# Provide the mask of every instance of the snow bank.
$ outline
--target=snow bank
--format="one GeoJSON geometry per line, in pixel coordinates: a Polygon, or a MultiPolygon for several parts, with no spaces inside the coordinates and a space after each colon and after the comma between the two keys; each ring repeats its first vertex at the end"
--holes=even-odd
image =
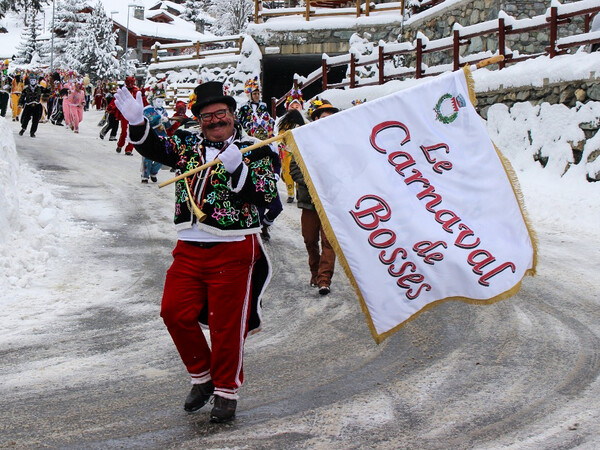
{"type": "Polygon", "coordinates": [[[7,120],[0,117],[0,226],[2,230],[0,234],[0,291],[6,294],[10,288],[29,288],[37,278],[44,277],[48,267],[61,252],[61,241],[65,236],[73,237],[81,234],[82,228],[71,222],[59,202],[51,192],[51,187],[43,182],[39,174],[21,162],[17,154],[12,130],[7,120]]]}

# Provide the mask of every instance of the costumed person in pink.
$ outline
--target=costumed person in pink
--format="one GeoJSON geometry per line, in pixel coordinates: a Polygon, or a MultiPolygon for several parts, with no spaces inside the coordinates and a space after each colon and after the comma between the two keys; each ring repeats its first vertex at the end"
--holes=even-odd
{"type": "Polygon", "coordinates": [[[70,127],[75,133],[79,133],[79,125],[83,118],[84,107],[86,102],[85,95],[82,82],[76,82],[70,91],[69,95],[67,98],[69,105],[69,113],[70,117],[69,122],[70,127]]]}
{"type": "Polygon", "coordinates": [[[70,93],[73,88],[73,83],[71,82],[66,84],[65,89],[66,87],[66,92],[63,90],[61,90],[62,106],[65,123],[66,127],[71,128],[72,130],[71,117],[71,103],[69,99],[70,93]]]}

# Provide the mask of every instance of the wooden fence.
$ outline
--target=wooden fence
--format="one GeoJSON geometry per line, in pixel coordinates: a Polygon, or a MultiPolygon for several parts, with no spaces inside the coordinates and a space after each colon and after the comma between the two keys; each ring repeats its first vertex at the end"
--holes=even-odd
{"type": "MultiPolygon", "coordinates": [[[[503,13],[497,19],[464,27],[455,26],[452,36],[430,41],[420,31],[414,43],[397,43],[378,45],[377,55],[357,56],[353,53],[332,57],[324,54],[321,67],[305,77],[295,76],[293,81],[294,87],[303,89],[312,84],[320,81],[322,91],[332,88],[357,87],[382,84],[393,79],[401,79],[409,77],[419,78],[436,75],[451,70],[458,70],[463,64],[473,64],[498,54],[506,57],[499,65],[499,69],[503,69],[505,65],[544,55],[553,57],[567,52],[570,48],[589,44],[600,43],[600,31],[590,32],[590,26],[593,16],[600,11],[600,7],[597,0],[581,0],[581,1],[549,8],[545,14],[529,19],[517,20],[503,13]],[[521,54],[506,47],[506,36],[549,29],[549,43],[544,52],[532,54],[521,54]],[[465,56],[460,55],[461,47],[469,45],[472,39],[479,36],[490,36],[495,35],[498,40],[498,51],[494,54],[488,51],[465,56]],[[572,18],[583,16],[585,33],[559,38],[558,33],[559,27],[569,23],[572,18]],[[452,51],[452,64],[428,67],[423,64],[423,56],[430,53],[452,51]],[[332,84],[328,82],[327,74],[335,66],[349,66],[349,78],[341,83],[332,84]],[[365,81],[357,80],[357,68],[362,66],[377,66],[377,76],[365,81]],[[411,57],[415,62],[414,67],[393,67],[392,60],[399,56],[411,57]]],[[[279,98],[271,98],[271,110],[275,115],[277,106],[283,103],[292,89],[279,98]]]]}
{"type": "Polygon", "coordinates": [[[220,37],[207,41],[203,41],[168,44],[161,44],[157,41],[152,48],[153,56],[153,63],[166,62],[177,62],[198,59],[223,55],[239,55],[241,51],[243,40],[243,36],[239,35],[233,35],[220,37]]]}
{"type": "MultiPolygon", "coordinates": [[[[393,3],[380,3],[374,0],[314,0],[306,1],[306,5],[302,7],[263,8],[263,4],[262,0],[254,0],[255,5],[254,10],[254,19],[255,23],[260,23],[265,21],[272,17],[291,16],[303,16],[307,22],[312,18],[318,17],[339,15],[360,17],[362,15],[369,16],[371,12],[392,11],[396,11],[403,15],[405,0],[403,0],[393,3]]],[[[435,4],[443,2],[445,0],[427,0],[424,4],[435,4]]]]}

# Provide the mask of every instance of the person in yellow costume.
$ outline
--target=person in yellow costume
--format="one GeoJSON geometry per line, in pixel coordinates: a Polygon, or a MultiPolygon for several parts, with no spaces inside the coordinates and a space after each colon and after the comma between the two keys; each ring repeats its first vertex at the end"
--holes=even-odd
{"type": "Polygon", "coordinates": [[[21,78],[21,74],[16,74],[13,79],[12,83],[11,92],[11,104],[13,121],[17,121],[22,109],[19,105],[19,100],[22,92],[24,88],[24,84],[21,78]]]}
{"type": "MultiPolygon", "coordinates": [[[[298,117],[299,116],[303,119],[301,113],[303,106],[303,101],[301,89],[292,89],[286,100],[285,104],[287,113],[281,118],[278,124],[278,130],[280,134],[290,129],[300,125],[300,123],[294,123],[294,121],[284,120],[289,117],[289,112],[295,110],[299,112],[298,117]]],[[[279,150],[282,167],[281,172],[282,178],[286,185],[287,192],[288,196],[287,203],[291,203],[294,201],[296,188],[295,183],[290,174],[290,163],[292,159],[292,154],[287,149],[285,144],[282,141],[279,145],[279,150]]]]}

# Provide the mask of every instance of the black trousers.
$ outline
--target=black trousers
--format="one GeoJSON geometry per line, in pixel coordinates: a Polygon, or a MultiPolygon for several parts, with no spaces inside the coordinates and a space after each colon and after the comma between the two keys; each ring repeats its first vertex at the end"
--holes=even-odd
{"type": "Polygon", "coordinates": [[[10,96],[8,92],[0,92],[0,116],[5,117],[6,114],[9,97],[10,96]]]}
{"type": "Polygon", "coordinates": [[[21,116],[21,123],[22,129],[26,130],[31,118],[32,122],[30,133],[32,135],[36,133],[40,119],[42,115],[42,105],[39,103],[33,103],[25,106],[23,112],[21,116]]]}
{"type": "Polygon", "coordinates": [[[110,137],[116,137],[119,125],[119,121],[114,114],[109,113],[108,116],[108,127],[106,133],[110,132],[110,137]]]}

